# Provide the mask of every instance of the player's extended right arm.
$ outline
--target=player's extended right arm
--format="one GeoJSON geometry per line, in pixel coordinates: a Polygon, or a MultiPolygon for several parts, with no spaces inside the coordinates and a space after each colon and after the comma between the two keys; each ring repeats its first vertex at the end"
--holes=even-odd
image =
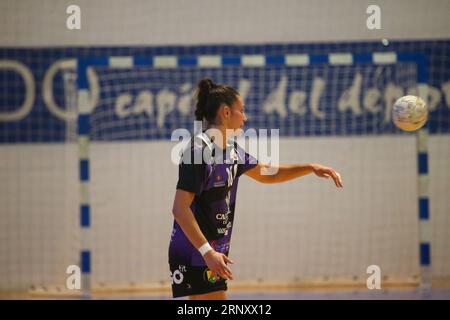
{"type": "MultiPolygon", "coordinates": [[[[197,250],[204,244],[208,241],[203,234],[190,208],[190,206],[194,198],[195,194],[181,189],[177,189],[176,192],[172,212],[175,219],[180,226],[187,237],[197,250]]],[[[203,257],[210,270],[218,274],[223,278],[232,280],[232,275],[231,271],[227,265],[227,263],[233,263],[228,257],[221,253],[212,250],[207,251],[203,257]]]]}

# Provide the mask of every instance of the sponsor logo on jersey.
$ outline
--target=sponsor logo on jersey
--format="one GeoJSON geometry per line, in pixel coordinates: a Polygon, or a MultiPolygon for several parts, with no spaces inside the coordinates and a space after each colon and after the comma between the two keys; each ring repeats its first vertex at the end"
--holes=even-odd
{"type": "Polygon", "coordinates": [[[182,265],[179,265],[178,269],[173,272],[174,273],[170,272],[171,283],[174,284],[180,284],[183,282],[184,278],[184,277],[183,273],[186,272],[186,266],[182,265]]]}
{"type": "Polygon", "coordinates": [[[216,215],[216,219],[221,221],[225,221],[228,220],[229,216],[228,218],[228,213],[219,213],[217,214],[216,215]]]}
{"type": "Polygon", "coordinates": [[[227,234],[228,236],[228,228],[217,228],[217,232],[218,234],[222,234],[226,236],[227,234]]]}

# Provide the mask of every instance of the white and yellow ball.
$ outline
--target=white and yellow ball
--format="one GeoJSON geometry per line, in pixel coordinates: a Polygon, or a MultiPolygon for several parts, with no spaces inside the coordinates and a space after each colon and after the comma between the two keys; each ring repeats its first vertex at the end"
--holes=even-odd
{"type": "Polygon", "coordinates": [[[420,129],[426,122],[428,118],[428,109],[424,101],[420,97],[411,95],[407,95],[400,98],[396,101],[393,107],[392,113],[393,119],[394,124],[399,128],[405,131],[414,131],[420,129]]]}

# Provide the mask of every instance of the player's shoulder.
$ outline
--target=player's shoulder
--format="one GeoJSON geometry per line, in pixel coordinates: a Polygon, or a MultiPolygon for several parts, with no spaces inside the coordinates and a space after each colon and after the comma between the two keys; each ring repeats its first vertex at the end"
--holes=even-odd
{"type": "Polygon", "coordinates": [[[212,143],[204,133],[200,133],[193,136],[186,145],[183,149],[181,154],[182,158],[181,161],[184,163],[189,163],[199,164],[204,163],[205,157],[208,158],[207,155],[212,155],[213,151],[213,147],[212,143]]]}

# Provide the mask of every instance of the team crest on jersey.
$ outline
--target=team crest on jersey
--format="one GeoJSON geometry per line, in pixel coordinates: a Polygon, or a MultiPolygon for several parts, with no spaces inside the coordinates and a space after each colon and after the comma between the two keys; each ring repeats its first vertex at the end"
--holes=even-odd
{"type": "Polygon", "coordinates": [[[215,178],[216,181],[214,183],[214,187],[220,187],[225,186],[225,181],[222,181],[222,177],[219,175],[218,174],[215,178]]]}
{"type": "Polygon", "coordinates": [[[219,276],[214,274],[211,270],[207,269],[206,269],[204,273],[204,280],[212,284],[213,284],[220,280],[220,278],[219,276]]]}

